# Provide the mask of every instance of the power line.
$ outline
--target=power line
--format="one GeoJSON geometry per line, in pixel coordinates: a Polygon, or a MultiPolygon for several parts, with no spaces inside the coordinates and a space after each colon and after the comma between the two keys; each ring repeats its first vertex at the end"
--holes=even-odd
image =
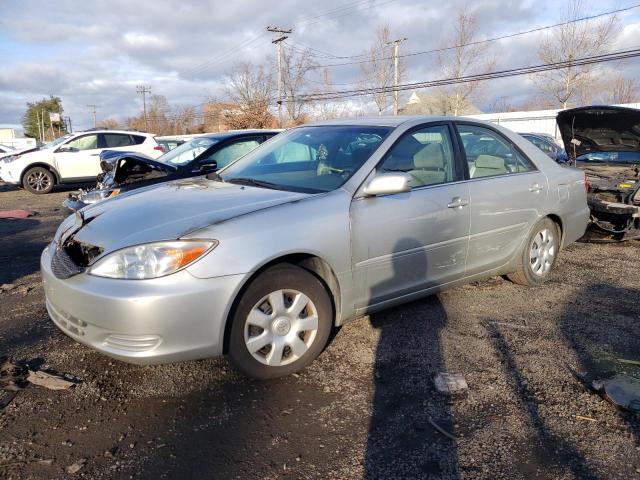
{"type": "Polygon", "coordinates": [[[462,77],[433,80],[398,85],[397,87],[377,87],[299,95],[296,100],[302,101],[333,100],[357,96],[408,90],[420,88],[428,88],[447,85],[472,82],[523,75],[578,66],[621,60],[640,56],[640,48],[615,52],[564,61],[510,69],[462,77]]]}
{"type": "MultiPolygon", "coordinates": [[[[404,54],[399,56],[401,58],[443,52],[449,50],[465,47],[478,45],[515,37],[546,30],[579,22],[590,20],[631,10],[640,7],[640,4],[635,4],[630,6],[597,14],[550,25],[539,27],[524,31],[512,33],[487,39],[446,47],[404,54]]],[[[316,69],[321,68],[362,64],[371,62],[371,60],[360,60],[362,61],[344,62],[313,66],[312,68],[316,69]]],[[[393,60],[393,56],[389,57],[384,57],[383,60],[393,60]]]]}

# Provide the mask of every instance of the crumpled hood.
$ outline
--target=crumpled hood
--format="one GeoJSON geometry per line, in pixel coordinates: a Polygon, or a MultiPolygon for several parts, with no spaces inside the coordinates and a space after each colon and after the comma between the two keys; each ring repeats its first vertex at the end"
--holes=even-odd
{"type": "Polygon", "coordinates": [[[584,154],[591,152],[615,152],[640,151],[640,110],[630,108],[610,106],[588,106],[562,111],[558,113],[556,120],[562,136],[566,152],[572,160],[584,154]]]}
{"type": "Polygon", "coordinates": [[[124,152],[118,151],[106,150],[100,153],[100,164],[102,171],[106,173],[113,170],[117,164],[123,160],[127,160],[143,164],[149,165],[156,169],[170,173],[174,173],[177,169],[175,166],[155,160],[145,154],[137,152],[124,152]]]}
{"type": "Polygon", "coordinates": [[[128,246],[155,241],[174,240],[198,229],[248,213],[308,197],[309,194],[290,192],[225,183],[201,178],[178,180],[136,190],[83,209],[63,222],[56,237],[56,241],[63,241],[72,234],[77,241],[100,247],[107,253],[128,246]],[[78,229],[81,222],[80,213],[84,216],[84,225],[78,229]]]}

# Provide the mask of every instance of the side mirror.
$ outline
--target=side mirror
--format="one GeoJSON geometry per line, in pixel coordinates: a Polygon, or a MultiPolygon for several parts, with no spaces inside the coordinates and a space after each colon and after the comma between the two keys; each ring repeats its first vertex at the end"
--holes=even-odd
{"type": "Polygon", "coordinates": [[[204,159],[198,163],[200,171],[204,173],[210,173],[216,171],[218,168],[217,163],[215,160],[211,159],[204,159]]]}
{"type": "Polygon", "coordinates": [[[366,197],[393,194],[407,192],[411,190],[410,182],[412,177],[406,173],[393,173],[389,173],[379,174],[373,177],[365,186],[362,192],[366,197]]]}
{"type": "Polygon", "coordinates": [[[59,148],[58,148],[57,152],[64,153],[68,153],[77,152],[80,150],[76,148],[69,146],[63,146],[59,148]]]}

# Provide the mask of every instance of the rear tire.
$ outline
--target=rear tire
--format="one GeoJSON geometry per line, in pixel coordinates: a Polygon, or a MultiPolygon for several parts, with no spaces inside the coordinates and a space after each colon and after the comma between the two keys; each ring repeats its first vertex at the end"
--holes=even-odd
{"type": "Polygon", "coordinates": [[[22,183],[24,188],[28,191],[34,194],[47,194],[51,192],[55,184],[55,178],[52,172],[43,167],[33,167],[24,174],[22,183]]]}
{"type": "Polygon", "coordinates": [[[560,243],[560,236],[558,227],[550,218],[544,218],[537,223],[532,230],[525,244],[519,260],[516,272],[506,275],[514,283],[527,286],[533,286],[541,284],[547,281],[556,262],[559,251],[560,243]]]}
{"type": "Polygon", "coordinates": [[[283,264],[269,268],[252,281],[240,298],[232,318],[228,356],[234,367],[247,376],[262,380],[280,377],[302,370],[312,362],[322,351],[326,344],[333,324],[333,312],[331,300],[323,284],[311,272],[290,264],[283,264]]]}

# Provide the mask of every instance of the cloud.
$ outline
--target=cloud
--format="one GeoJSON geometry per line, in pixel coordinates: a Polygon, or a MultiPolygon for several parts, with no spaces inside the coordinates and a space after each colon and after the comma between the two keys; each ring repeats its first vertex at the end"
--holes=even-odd
{"type": "MultiPolygon", "coordinates": [[[[288,41],[300,48],[314,47],[314,59],[318,64],[339,63],[350,60],[331,57],[356,55],[363,52],[371,42],[377,26],[388,23],[393,36],[409,38],[402,46],[402,52],[416,52],[445,46],[456,15],[461,8],[476,13],[479,33],[486,38],[557,22],[561,15],[555,2],[526,0],[517,4],[509,0],[429,2],[374,0],[359,3],[343,0],[326,0],[320,4],[297,0],[282,0],[276,4],[255,0],[236,1],[202,0],[129,1],[84,2],[80,9],[75,0],[57,0],[54,6],[43,10],[41,0],[4,0],[0,22],[0,53],[4,59],[0,73],[0,92],[8,101],[0,103],[0,123],[19,123],[25,103],[53,94],[62,96],[65,113],[71,116],[78,127],[90,127],[92,117],[86,104],[97,104],[99,118],[113,117],[122,119],[140,112],[142,98],[134,92],[137,84],[150,85],[153,93],[162,94],[173,104],[200,104],[209,96],[222,96],[226,75],[237,61],[270,62],[275,52],[272,37],[265,29],[268,24],[295,28],[288,41]]],[[[498,60],[496,67],[523,66],[534,62],[540,33],[493,43],[490,50],[498,60]]],[[[480,104],[487,105],[500,95],[520,101],[531,95],[533,88],[529,78],[516,77],[487,83],[480,104]]],[[[417,81],[439,78],[435,54],[407,57],[406,80],[417,81]]],[[[620,17],[623,22],[619,44],[632,45],[640,32],[639,12],[633,11],[620,17]]],[[[331,67],[333,81],[345,88],[355,88],[359,70],[358,65],[331,67]]],[[[599,2],[592,13],[619,7],[617,0],[599,2]]],[[[310,84],[320,88],[321,73],[318,69],[310,84]]],[[[638,69],[631,61],[625,68],[638,69]]]]}

